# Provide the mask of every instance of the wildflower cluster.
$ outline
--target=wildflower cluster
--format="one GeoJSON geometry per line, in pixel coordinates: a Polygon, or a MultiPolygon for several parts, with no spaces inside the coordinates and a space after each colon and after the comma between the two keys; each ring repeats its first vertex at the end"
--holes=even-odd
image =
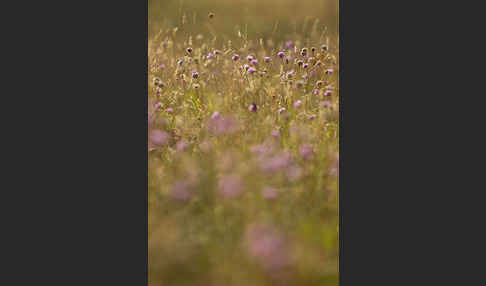
{"type": "MultiPolygon", "coordinates": [[[[297,270],[304,269],[311,279],[337,279],[338,143],[339,92],[338,87],[338,60],[334,43],[317,36],[305,38],[299,36],[281,42],[262,39],[227,42],[218,45],[208,37],[189,35],[177,38],[169,29],[149,41],[148,145],[149,155],[149,264],[152,280],[167,282],[175,264],[187,273],[200,273],[193,270],[200,266],[214,277],[222,278],[221,284],[207,282],[210,276],[197,276],[205,281],[186,285],[230,285],[223,283],[226,273],[217,266],[217,261],[225,261],[228,270],[237,273],[241,267],[254,272],[253,285],[279,285],[285,281],[294,281],[288,285],[311,285],[302,282],[297,270]],[[210,259],[205,251],[210,249],[214,257],[210,259]]],[[[213,23],[219,19],[209,12],[207,20],[213,23]]]]}

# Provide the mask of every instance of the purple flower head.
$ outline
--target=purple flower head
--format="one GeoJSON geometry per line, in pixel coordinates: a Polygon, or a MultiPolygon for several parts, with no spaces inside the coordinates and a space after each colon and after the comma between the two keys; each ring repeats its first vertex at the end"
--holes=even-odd
{"type": "Polygon", "coordinates": [[[247,59],[250,63],[254,58],[253,56],[249,55],[248,54],[247,59]]]}
{"type": "Polygon", "coordinates": [[[263,198],[268,200],[272,200],[276,198],[277,198],[278,194],[278,190],[272,187],[265,187],[262,192],[262,194],[263,198]]]}
{"type": "Polygon", "coordinates": [[[292,263],[288,251],[287,243],[283,235],[273,227],[261,224],[253,224],[248,227],[245,236],[246,242],[248,246],[248,253],[254,258],[268,271],[270,271],[274,274],[282,271],[292,263]]]}
{"type": "Polygon", "coordinates": [[[265,57],[264,58],[264,62],[266,63],[270,63],[271,62],[271,58],[267,56],[265,57]]]}
{"type": "Polygon", "coordinates": [[[207,56],[206,58],[209,60],[214,58],[214,54],[210,52],[207,56]]]}
{"type": "Polygon", "coordinates": [[[302,105],[302,101],[301,100],[297,100],[294,104],[294,106],[293,104],[294,108],[298,108],[302,105]]]}
{"type": "Polygon", "coordinates": [[[162,146],[160,145],[164,145],[168,142],[169,138],[170,138],[168,133],[164,131],[160,130],[153,130],[150,134],[150,140],[152,144],[162,146]]]}
{"type": "Polygon", "coordinates": [[[279,114],[287,110],[285,109],[287,108],[283,107],[279,109],[278,108],[278,112],[279,114]]]}
{"type": "Polygon", "coordinates": [[[172,108],[168,108],[167,107],[166,112],[170,114],[173,113],[173,109],[172,108]]]}
{"type": "Polygon", "coordinates": [[[291,163],[292,159],[291,155],[287,152],[284,151],[274,156],[273,157],[263,161],[261,164],[261,167],[263,171],[269,173],[273,173],[277,172],[282,169],[288,167],[291,163]]]}
{"type": "Polygon", "coordinates": [[[236,133],[239,129],[239,123],[237,120],[230,116],[223,116],[218,114],[216,117],[213,113],[212,119],[209,122],[209,128],[212,133],[216,135],[220,135],[231,134],[236,133]]]}
{"type": "Polygon", "coordinates": [[[154,106],[156,110],[161,108],[162,106],[162,104],[158,102],[158,104],[157,102],[154,106]]]}
{"type": "Polygon", "coordinates": [[[164,48],[168,46],[168,44],[165,40],[163,43],[162,41],[162,45],[164,48]]]}
{"type": "Polygon", "coordinates": [[[332,95],[332,91],[331,90],[327,90],[324,92],[324,96],[331,96],[332,95]]]}
{"type": "Polygon", "coordinates": [[[240,57],[239,56],[238,54],[234,54],[232,57],[233,62],[234,61],[238,61],[240,57]]]}
{"type": "Polygon", "coordinates": [[[280,58],[283,58],[285,55],[285,53],[281,51],[276,55],[280,58]]]}
{"type": "Polygon", "coordinates": [[[183,151],[187,148],[188,144],[185,141],[181,140],[182,141],[178,141],[176,144],[176,150],[179,151],[183,151]]]}
{"type": "Polygon", "coordinates": [[[313,92],[314,95],[318,95],[319,93],[319,89],[315,89],[313,92]]]}
{"type": "Polygon", "coordinates": [[[251,65],[256,66],[258,65],[258,60],[257,59],[253,59],[250,63],[251,65]]]}
{"type": "Polygon", "coordinates": [[[308,160],[312,158],[313,150],[312,145],[308,144],[304,144],[300,146],[299,151],[300,156],[305,160],[308,160]]]}
{"type": "Polygon", "coordinates": [[[316,118],[317,116],[314,114],[310,114],[310,116],[309,114],[307,118],[310,120],[312,120],[316,118]]]}
{"type": "Polygon", "coordinates": [[[285,43],[286,48],[292,48],[294,46],[292,40],[291,42],[290,40],[285,43]]]}
{"type": "Polygon", "coordinates": [[[293,77],[293,76],[295,72],[293,69],[289,71],[286,73],[287,80],[288,79],[294,78],[293,77]]]}
{"type": "Polygon", "coordinates": [[[331,108],[331,106],[332,106],[330,101],[324,101],[320,102],[319,106],[323,108],[331,108]]]}
{"type": "Polygon", "coordinates": [[[162,64],[158,66],[157,69],[158,71],[163,70],[165,70],[166,67],[165,64],[162,64]]]}
{"type": "Polygon", "coordinates": [[[302,177],[302,173],[303,173],[301,168],[297,166],[291,166],[288,168],[287,175],[291,181],[295,181],[300,179],[302,177]]]}
{"type": "Polygon", "coordinates": [[[256,69],[252,67],[249,67],[247,70],[248,73],[250,74],[254,74],[256,71],[256,69]]]}
{"type": "Polygon", "coordinates": [[[211,116],[211,119],[215,120],[216,119],[220,117],[220,112],[219,111],[215,111],[211,116]]]}
{"type": "Polygon", "coordinates": [[[272,130],[271,135],[272,136],[276,138],[280,136],[280,131],[278,130],[272,130]]]}
{"type": "Polygon", "coordinates": [[[231,174],[233,175],[228,175],[221,178],[218,184],[218,188],[220,192],[221,195],[226,198],[234,198],[238,196],[242,193],[243,189],[243,181],[241,177],[237,175],[231,174]]]}
{"type": "Polygon", "coordinates": [[[327,74],[331,74],[335,71],[332,69],[327,69],[325,73],[327,74]]]}
{"type": "Polygon", "coordinates": [[[172,187],[170,194],[171,198],[175,200],[185,201],[189,199],[191,195],[189,188],[190,187],[188,182],[183,180],[180,180],[175,183],[172,187]]]}
{"type": "Polygon", "coordinates": [[[308,63],[304,63],[303,66],[304,69],[308,68],[309,64],[308,63]]]}
{"type": "Polygon", "coordinates": [[[259,75],[263,77],[265,74],[265,72],[263,71],[261,71],[257,73],[259,74],[259,75]]]}
{"type": "Polygon", "coordinates": [[[253,103],[249,106],[248,110],[251,112],[255,112],[260,108],[254,103],[253,103]]]}
{"type": "Polygon", "coordinates": [[[248,64],[244,64],[243,67],[245,70],[246,71],[248,71],[249,67],[250,68],[248,64]]]}

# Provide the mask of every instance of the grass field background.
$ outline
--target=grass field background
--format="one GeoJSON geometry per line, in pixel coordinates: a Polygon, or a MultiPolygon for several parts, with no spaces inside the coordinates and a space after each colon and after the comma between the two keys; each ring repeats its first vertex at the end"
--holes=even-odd
{"type": "Polygon", "coordinates": [[[339,112],[338,1],[284,0],[209,0],[163,1],[149,0],[149,90],[148,97],[149,155],[149,285],[338,285],[338,212],[339,112]]]}

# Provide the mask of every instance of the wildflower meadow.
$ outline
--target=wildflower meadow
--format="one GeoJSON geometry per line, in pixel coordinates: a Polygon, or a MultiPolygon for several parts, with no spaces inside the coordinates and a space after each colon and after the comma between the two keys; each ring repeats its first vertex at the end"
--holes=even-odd
{"type": "Polygon", "coordinates": [[[339,219],[338,212],[339,140],[339,55],[336,0],[323,1],[311,0],[230,1],[214,0],[188,1],[154,1],[149,1],[148,84],[149,286],[192,285],[236,286],[251,285],[338,285],[339,219]]]}

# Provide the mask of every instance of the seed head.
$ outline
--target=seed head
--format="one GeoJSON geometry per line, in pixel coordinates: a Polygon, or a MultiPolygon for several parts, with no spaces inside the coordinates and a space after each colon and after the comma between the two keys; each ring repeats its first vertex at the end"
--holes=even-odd
{"type": "Polygon", "coordinates": [[[191,54],[193,50],[191,47],[189,47],[186,49],[187,53],[191,54]]]}
{"type": "Polygon", "coordinates": [[[214,13],[210,12],[208,15],[209,19],[213,19],[215,15],[214,13]]]}
{"type": "Polygon", "coordinates": [[[304,56],[308,55],[307,54],[308,49],[307,48],[303,48],[301,51],[301,55],[304,56]]]}

